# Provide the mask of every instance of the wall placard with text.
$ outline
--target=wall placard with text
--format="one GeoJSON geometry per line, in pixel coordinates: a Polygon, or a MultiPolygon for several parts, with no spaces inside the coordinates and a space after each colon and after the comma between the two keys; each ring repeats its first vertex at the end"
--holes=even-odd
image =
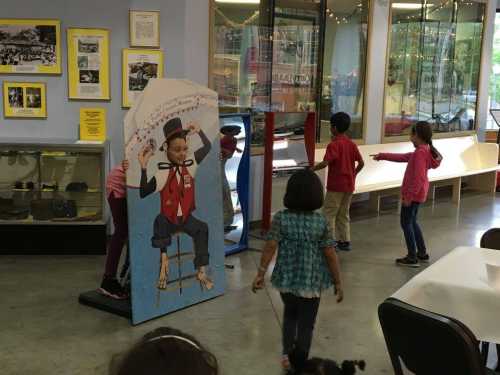
{"type": "Polygon", "coordinates": [[[80,140],[85,141],[97,141],[102,142],[106,140],[106,112],[105,108],[80,108],[80,140]]]}
{"type": "Polygon", "coordinates": [[[163,78],[164,65],[163,62],[164,58],[162,50],[132,49],[123,49],[122,76],[122,105],[125,109],[131,107],[138,96],[146,87],[150,79],[155,78],[163,78]]]}
{"type": "Polygon", "coordinates": [[[109,67],[109,30],[103,29],[69,28],[67,32],[68,52],[68,77],[69,99],[84,100],[110,100],[109,67]]]}

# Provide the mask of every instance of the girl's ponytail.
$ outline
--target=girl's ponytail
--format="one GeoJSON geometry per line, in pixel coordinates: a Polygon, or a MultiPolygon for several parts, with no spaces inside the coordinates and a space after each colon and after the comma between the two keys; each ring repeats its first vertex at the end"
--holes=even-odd
{"type": "Polygon", "coordinates": [[[442,159],[442,156],[438,150],[433,146],[432,137],[433,134],[431,125],[426,121],[420,121],[415,124],[412,130],[413,134],[416,134],[418,138],[419,138],[430,146],[430,150],[433,158],[436,159],[442,159]]]}
{"type": "Polygon", "coordinates": [[[429,144],[431,153],[433,158],[436,159],[442,159],[442,155],[440,153],[433,145],[432,139],[431,139],[428,144],[429,144]]]}

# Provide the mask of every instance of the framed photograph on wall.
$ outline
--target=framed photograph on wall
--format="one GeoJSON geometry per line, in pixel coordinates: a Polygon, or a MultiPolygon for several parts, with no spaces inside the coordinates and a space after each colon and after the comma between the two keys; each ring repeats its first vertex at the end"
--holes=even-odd
{"type": "Polygon", "coordinates": [[[46,93],[46,87],[45,83],[35,82],[10,82],[4,81],[3,86],[3,94],[4,118],[47,118],[46,93]]]}
{"type": "Polygon", "coordinates": [[[122,56],[122,105],[125,109],[131,107],[137,97],[144,89],[151,78],[163,78],[164,64],[164,56],[162,50],[132,49],[124,49],[122,56]]]}
{"type": "Polygon", "coordinates": [[[36,19],[6,19],[0,18],[0,73],[15,74],[61,74],[61,55],[60,32],[60,20],[36,19]]]}
{"type": "Polygon", "coordinates": [[[110,100],[109,63],[109,30],[103,29],[73,28],[67,29],[68,57],[68,92],[69,99],[78,100],[110,100]]]}
{"type": "Polygon", "coordinates": [[[160,11],[149,11],[129,10],[129,23],[130,45],[131,47],[154,48],[160,48],[160,11]]]}

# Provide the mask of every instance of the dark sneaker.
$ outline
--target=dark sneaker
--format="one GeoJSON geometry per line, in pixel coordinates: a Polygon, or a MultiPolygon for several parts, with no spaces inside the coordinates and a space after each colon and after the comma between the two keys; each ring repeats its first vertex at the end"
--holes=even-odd
{"type": "Polygon", "coordinates": [[[418,254],[417,257],[418,260],[423,263],[429,263],[430,259],[429,255],[426,253],[424,254],[418,254]]]}
{"type": "Polygon", "coordinates": [[[337,244],[337,249],[340,251],[350,251],[352,250],[351,245],[351,243],[349,242],[338,241],[337,244]]]}
{"type": "Polygon", "coordinates": [[[416,268],[420,267],[419,261],[416,259],[411,258],[407,256],[403,258],[401,258],[396,260],[396,264],[400,266],[416,268]]]}
{"type": "Polygon", "coordinates": [[[104,278],[98,291],[101,294],[108,297],[119,300],[126,299],[128,298],[128,295],[116,279],[112,278],[104,278]]]}

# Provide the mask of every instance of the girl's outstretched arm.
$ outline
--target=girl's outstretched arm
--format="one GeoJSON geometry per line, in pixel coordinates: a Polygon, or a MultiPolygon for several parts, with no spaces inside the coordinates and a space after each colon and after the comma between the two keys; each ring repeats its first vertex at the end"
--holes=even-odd
{"type": "Polygon", "coordinates": [[[379,161],[383,160],[395,162],[408,162],[413,153],[414,152],[409,152],[411,153],[381,153],[373,155],[369,155],[372,156],[374,160],[379,161]]]}

